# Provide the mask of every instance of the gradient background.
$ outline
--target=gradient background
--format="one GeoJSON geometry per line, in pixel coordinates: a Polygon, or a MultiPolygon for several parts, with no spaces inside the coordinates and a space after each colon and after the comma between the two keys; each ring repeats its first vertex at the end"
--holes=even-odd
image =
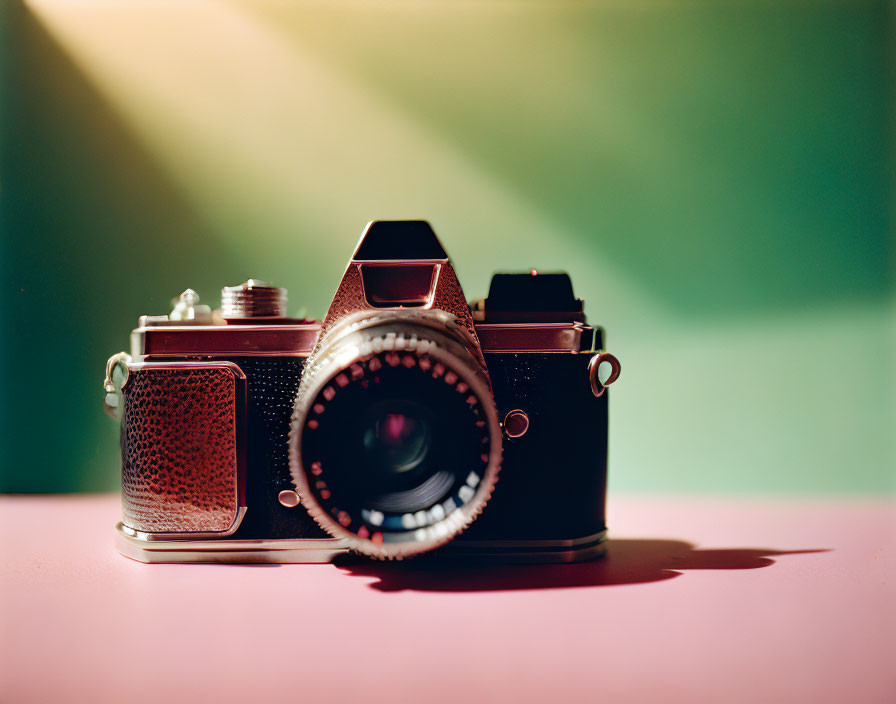
{"type": "Polygon", "coordinates": [[[0,491],[95,491],[119,486],[117,428],[101,411],[103,365],[109,354],[124,348],[139,314],[168,312],[169,300],[189,285],[216,306],[219,288],[256,275],[290,288],[290,313],[322,316],[360,231],[370,218],[429,218],[451,254],[469,298],[482,296],[493,269],[567,269],[593,323],[607,326],[608,346],[624,363],[611,403],[611,490],[757,493],[892,492],[896,487],[896,323],[893,232],[893,15],[887,2],[678,0],[349,2],[108,0],[2,2],[0,368],[0,491]]]}

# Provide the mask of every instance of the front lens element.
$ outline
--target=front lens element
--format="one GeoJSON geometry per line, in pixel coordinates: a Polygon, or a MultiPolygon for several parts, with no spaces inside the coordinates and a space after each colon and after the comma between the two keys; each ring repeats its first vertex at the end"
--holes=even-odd
{"type": "Polygon", "coordinates": [[[387,479],[405,476],[425,462],[430,448],[431,423],[427,409],[418,403],[411,401],[392,400],[383,402],[373,407],[368,414],[368,420],[363,423],[361,440],[366,453],[363,460],[387,479]]]}

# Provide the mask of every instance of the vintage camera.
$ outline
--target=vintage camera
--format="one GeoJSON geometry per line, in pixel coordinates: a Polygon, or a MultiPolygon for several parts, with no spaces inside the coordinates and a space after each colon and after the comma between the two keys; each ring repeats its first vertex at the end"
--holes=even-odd
{"type": "Polygon", "coordinates": [[[286,291],[256,280],[224,289],[219,312],[200,305],[194,291],[184,291],[169,316],[143,316],[131,336],[131,352],[114,355],[108,362],[104,384],[106,409],[121,422],[122,519],[116,528],[120,552],[143,562],[323,562],[349,551],[377,558],[401,558],[427,552],[510,560],[551,562],[588,559],[601,553],[605,532],[607,386],[619,376],[619,362],[602,350],[602,330],[588,326],[567,274],[495,274],[486,299],[468,305],[448,256],[428,223],[421,221],[376,221],[367,225],[322,322],[286,317],[286,291]]]}

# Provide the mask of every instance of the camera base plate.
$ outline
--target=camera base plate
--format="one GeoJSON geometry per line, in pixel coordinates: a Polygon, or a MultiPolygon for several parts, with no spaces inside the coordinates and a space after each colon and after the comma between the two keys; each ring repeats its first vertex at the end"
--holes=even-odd
{"type": "Polygon", "coordinates": [[[344,541],[336,538],[312,539],[287,539],[265,540],[230,539],[191,539],[151,540],[135,537],[120,522],[116,526],[116,546],[119,552],[125,556],[143,563],[236,563],[240,564],[263,563],[330,563],[336,556],[347,552],[344,541]]]}
{"type": "MultiPolygon", "coordinates": [[[[348,552],[343,540],[333,538],[315,539],[278,539],[266,540],[226,539],[148,539],[136,536],[119,522],[116,526],[116,547],[122,555],[142,563],[223,563],[246,564],[256,563],[293,564],[327,563],[348,552]]],[[[484,541],[465,541],[462,537],[439,549],[437,557],[460,560],[473,560],[497,563],[565,563],[587,561],[603,556],[605,552],[606,530],[592,535],[570,540],[484,541]]]]}

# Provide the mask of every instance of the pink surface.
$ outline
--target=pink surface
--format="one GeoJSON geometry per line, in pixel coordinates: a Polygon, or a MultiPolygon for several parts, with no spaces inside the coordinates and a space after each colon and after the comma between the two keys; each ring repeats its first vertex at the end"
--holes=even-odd
{"type": "Polygon", "coordinates": [[[499,701],[516,702],[640,701],[733,702],[896,702],[896,511],[887,500],[809,501],[610,497],[612,541],[608,558],[598,563],[564,566],[481,568],[438,572],[418,565],[342,567],[327,565],[264,566],[144,565],[119,556],[113,549],[113,525],[118,516],[118,497],[0,497],[0,701],[173,702],[499,701]]]}

